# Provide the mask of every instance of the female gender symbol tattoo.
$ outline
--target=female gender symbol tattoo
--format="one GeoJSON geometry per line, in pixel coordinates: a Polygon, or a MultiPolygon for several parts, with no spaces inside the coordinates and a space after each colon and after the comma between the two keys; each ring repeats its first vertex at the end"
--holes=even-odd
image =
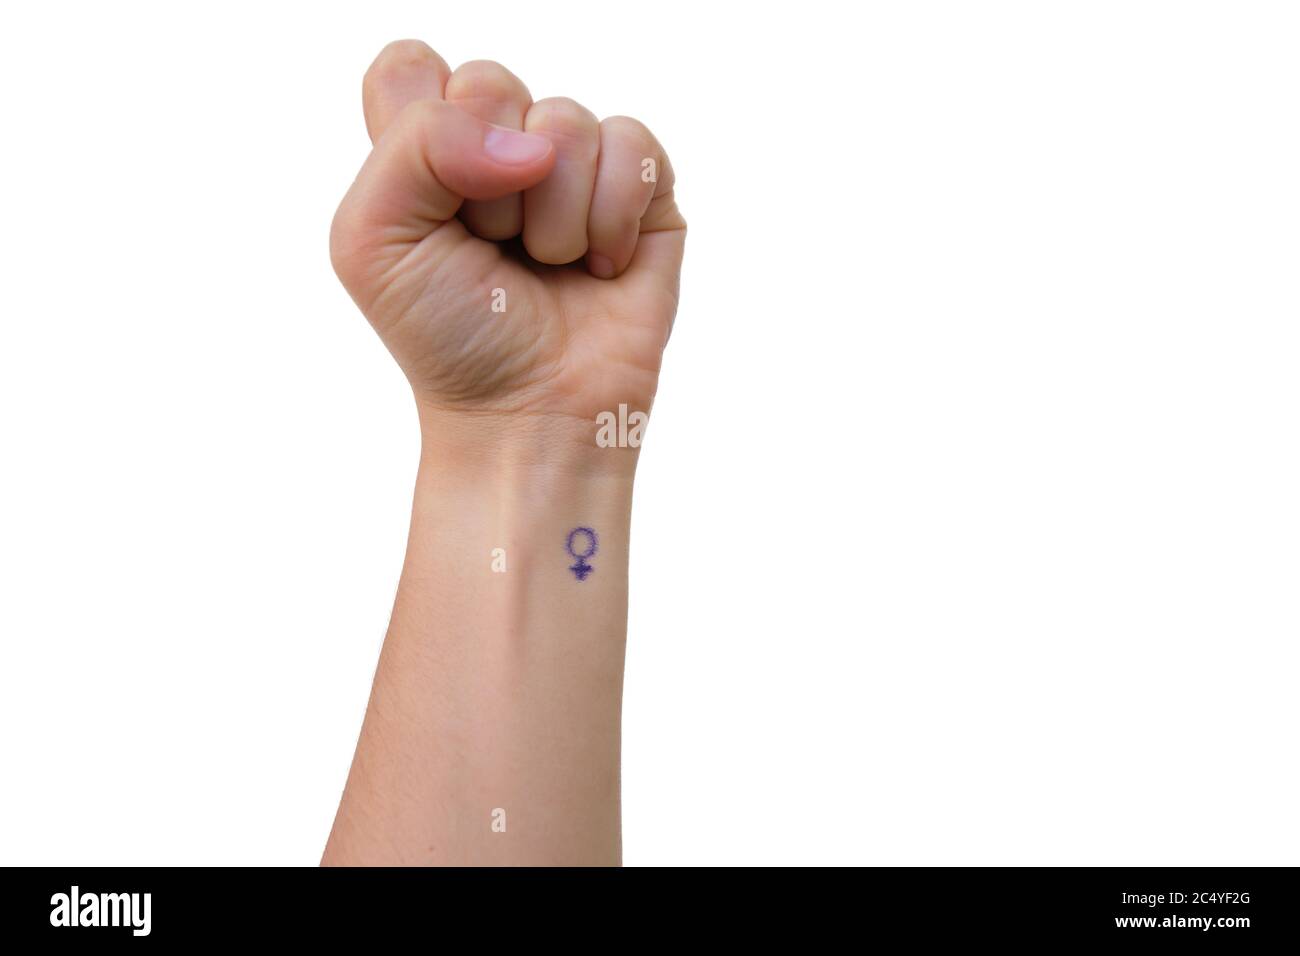
{"type": "Polygon", "coordinates": [[[574,529],[569,533],[566,544],[566,549],[570,556],[576,558],[576,563],[569,567],[579,581],[584,581],[588,574],[594,571],[594,567],[586,562],[586,559],[594,555],[597,551],[598,545],[597,536],[593,529],[585,527],[579,527],[574,529]],[[584,536],[589,540],[589,546],[581,553],[574,550],[575,537],[584,536]]]}

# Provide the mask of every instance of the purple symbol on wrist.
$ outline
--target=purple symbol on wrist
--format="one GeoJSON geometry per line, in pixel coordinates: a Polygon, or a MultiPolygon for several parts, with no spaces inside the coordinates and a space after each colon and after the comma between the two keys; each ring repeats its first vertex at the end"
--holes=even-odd
{"type": "Polygon", "coordinates": [[[569,567],[579,581],[583,581],[594,570],[593,566],[587,563],[586,559],[592,556],[596,553],[598,545],[596,534],[592,528],[579,527],[574,529],[569,533],[566,544],[566,549],[570,556],[576,559],[576,563],[569,567]],[[584,535],[590,544],[580,553],[574,549],[575,539],[584,535]]]}

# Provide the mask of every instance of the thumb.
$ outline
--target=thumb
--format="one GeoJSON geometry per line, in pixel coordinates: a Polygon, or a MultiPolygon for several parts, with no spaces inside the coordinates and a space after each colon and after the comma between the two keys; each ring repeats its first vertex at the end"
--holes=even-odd
{"type": "Polygon", "coordinates": [[[555,165],[556,151],[548,137],[493,126],[442,100],[421,100],[408,104],[384,131],[337,211],[330,240],[337,267],[340,258],[367,257],[387,247],[417,242],[455,215],[464,199],[489,200],[521,191],[541,182],[555,165]]]}

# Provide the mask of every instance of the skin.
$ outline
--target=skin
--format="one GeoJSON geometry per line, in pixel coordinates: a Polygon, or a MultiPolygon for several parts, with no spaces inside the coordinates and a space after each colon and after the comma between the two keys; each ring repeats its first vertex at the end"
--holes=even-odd
{"type": "Polygon", "coordinates": [[[497,63],[476,60],[453,70],[426,44],[406,39],[386,46],[364,77],[363,104],[373,149],[335,215],[330,246],[335,271],[410,381],[419,414],[422,448],[404,569],[352,768],[322,862],[326,864],[615,864],[620,862],[619,737],[626,621],[628,533],[637,448],[598,448],[596,415],[619,408],[649,411],[676,306],[686,226],[674,200],[672,167],[655,137],[635,119],[597,118],[572,99],[533,100],[523,82],[497,63]],[[588,578],[578,581],[564,543],[574,527],[593,527],[601,542],[588,578]],[[506,572],[491,570],[496,548],[505,550],[506,572]]]}

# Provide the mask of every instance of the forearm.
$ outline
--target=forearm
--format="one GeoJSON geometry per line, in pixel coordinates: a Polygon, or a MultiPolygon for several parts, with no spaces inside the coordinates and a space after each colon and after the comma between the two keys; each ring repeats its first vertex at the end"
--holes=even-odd
{"type": "Polygon", "coordinates": [[[620,860],[619,776],[620,720],[627,600],[628,535],[635,451],[598,448],[544,433],[461,442],[438,422],[427,420],[406,561],[351,773],[324,859],[325,863],[615,864],[620,860]]]}

